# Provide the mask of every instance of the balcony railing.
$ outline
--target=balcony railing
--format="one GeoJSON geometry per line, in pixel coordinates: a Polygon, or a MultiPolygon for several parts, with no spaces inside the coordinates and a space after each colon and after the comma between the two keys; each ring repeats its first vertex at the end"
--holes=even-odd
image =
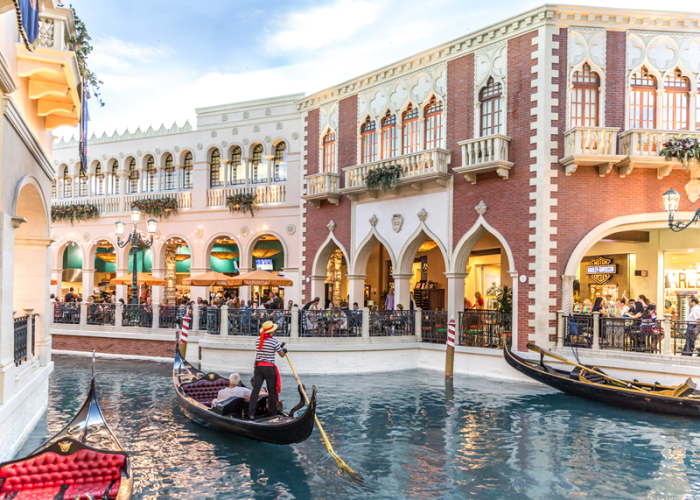
{"type": "Polygon", "coordinates": [[[441,148],[437,148],[428,150],[346,168],[343,169],[345,177],[345,187],[339,191],[356,199],[360,193],[366,192],[372,197],[377,197],[378,189],[368,190],[365,186],[365,179],[371,169],[389,166],[400,166],[404,172],[398,181],[398,185],[410,185],[417,190],[421,190],[423,183],[434,181],[445,188],[450,175],[447,170],[450,162],[450,152],[441,148]]]}
{"type": "Polygon", "coordinates": [[[380,336],[406,336],[415,334],[415,315],[414,311],[393,311],[370,311],[370,326],[369,331],[371,337],[380,336]]]}
{"type": "Polygon", "coordinates": [[[14,359],[15,365],[21,364],[23,360],[27,359],[27,347],[28,325],[28,316],[14,317],[14,359]]]}
{"type": "Polygon", "coordinates": [[[509,172],[514,164],[508,160],[508,149],[510,138],[501,134],[495,134],[488,136],[462,141],[458,143],[462,149],[462,166],[452,168],[455,173],[464,175],[466,180],[473,184],[477,183],[477,174],[482,173],[495,171],[501,178],[506,179],[509,177],[509,172]]]}
{"type": "Polygon", "coordinates": [[[86,305],[87,309],[87,325],[104,325],[115,326],[115,316],[116,304],[110,303],[89,303],[86,305]]]}
{"type": "Polygon", "coordinates": [[[326,172],[305,176],[306,186],[306,193],[302,198],[309,201],[313,205],[318,207],[323,199],[332,204],[338,204],[340,196],[340,178],[339,174],[326,172]]]}
{"type": "Polygon", "coordinates": [[[299,312],[301,319],[301,327],[300,336],[305,337],[360,337],[362,333],[362,311],[322,310],[304,310],[299,312]]]}
{"type": "Polygon", "coordinates": [[[256,205],[270,205],[286,203],[286,185],[264,185],[262,186],[240,187],[234,187],[214,189],[207,190],[207,207],[225,207],[227,198],[236,194],[254,194],[256,197],[256,205]]]}
{"type": "Polygon", "coordinates": [[[459,344],[464,346],[497,348],[506,345],[510,345],[512,338],[512,315],[509,313],[504,313],[493,310],[485,310],[469,309],[459,313],[459,323],[460,327],[459,344]]]}
{"type": "Polygon", "coordinates": [[[54,303],[54,323],[71,324],[80,324],[80,304],[77,302],[63,302],[61,303],[54,303]]]}
{"type": "Polygon", "coordinates": [[[626,157],[618,165],[621,177],[628,175],[635,168],[650,168],[657,169],[659,179],[669,175],[674,167],[680,168],[681,164],[676,160],[667,161],[660,154],[666,142],[673,138],[682,138],[693,137],[700,138],[700,131],[691,131],[640,129],[629,129],[619,134],[620,148],[620,153],[626,157]]]}
{"type": "Polygon", "coordinates": [[[128,304],[123,307],[122,320],[122,326],[129,327],[151,328],[153,324],[153,311],[151,306],[145,305],[138,305],[128,304]]]}
{"type": "Polygon", "coordinates": [[[424,342],[441,344],[445,344],[447,339],[448,317],[447,311],[438,311],[426,310],[421,312],[421,340],[424,342]]]}
{"type": "Polygon", "coordinates": [[[139,200],[148,199],[171,198],[178,200],[178,209],[187,209],[192,207],[192,193],[189,191],[182,191],[180,192],[155,192],[134,194],[124,195],[124,203],[125,201],[124,210],[129,211],[133,202],[139,200]]]}
{"type": "Polygon", "coordinates": [[[275,336],[282,337],[289,337],[291,334],[291,311],[287,310],[274,310],[238,308],[234,309],[228,309],[228,335],[249,336],[258,336],[263,324],[267,321],[271,321],[279,327],[275,332],[275,336]]]}
{"type": "Polygon", "coordinates": [[[565,167],[566,175],[571,175],[579,165],[597,167],[599,176],[603,177],[611,171],[614,164],[624,159],[624,155],[617,155],[617,133],[620,128],[612,127],[574,127],[564,132],[565,155],[559,162],[565,167]]]}

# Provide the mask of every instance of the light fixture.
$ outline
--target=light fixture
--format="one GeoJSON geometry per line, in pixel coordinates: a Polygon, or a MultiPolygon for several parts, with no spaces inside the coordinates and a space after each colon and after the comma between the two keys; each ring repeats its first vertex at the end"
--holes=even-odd
{"type": "Polygon", "coordinates": [[[125,224],[120,220],[115,223],[115,232],[118,237],[122,236],[124,232],[125,224]]]}
{"type": "Polygon", "coordinates": [[[239,253],[235,252],[215,251],[217,252],[211,252],[211,255],[221,260],[231,260],[237,258],[239,255],[239,253]]]}
{"type": "Polygon", "coordinates": [[[675,213],[678,209],[681,195],[676,191],[672,188],[668,191],[662,195],[664,202],[665,209],[669,215],[669,219],[673,219],[675,213]]]}
{"type": "Polygon", "coordinates": [[[417,252],[427,252],[437,247],[437,243],[432,240],[428,240],[422,244],[419,248],[417,252]]]}
{"type": "Polygon", "coordinates": [[[275,255],[280,253],[281,251],[282,250],[270,249],[255,249],[252,254],[255,258],[259,258],[260,259],[264,258],[268,258],[275,255]]]}
{"type": "Polygon", "coordinates": [[[104,261],[112,264],[116,263],[116,254],[114,253],[110,253],[104,252],[106,253],[96,253],[96,257],[104,261]]]}
{"type": "Polygon", "coordinates": [[[150,218],[147,222],[148,234],[152,235],[156,232],[157,222],[154,218],[150,218]]]}
{"type": "Polygon", "coordinates": [[[131,218],[133,223],[136,224],[139,222],[141,214],[141,210],[134,206],[131,210],[131,218]]]}

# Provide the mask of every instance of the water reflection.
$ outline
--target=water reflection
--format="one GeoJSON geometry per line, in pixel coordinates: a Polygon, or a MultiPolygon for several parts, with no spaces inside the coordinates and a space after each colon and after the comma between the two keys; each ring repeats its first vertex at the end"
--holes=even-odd
{"type": "MultiPolygon", "coordinates": [[[[439,372],[420,371],[354,376],[305,376],[305,385],[319,385],[318,413],[338,453],[366,479],[360,486],[339,470],[329,457],[317,431],[304,443],[283,448],[219,434],[186,419],[176,403],[168,365],[98,360],[98,392],[105,416],[126,449],[134,452],[135,498],[209,499],[288,498],[308,499],[375,498],[455,499],[472,498],[629,498],[688,497],[700,494],[700,421],[624,411],[562,395],[540,385],[511,383],[473,377],[458,377],[447,383],[439,372]]],[[[46,437],[60,430],[80,407],[88,390],[90,363],[88,359],[57,357],[51,384],[47,424],[36,429],[20,454],[27,454],[46,437]]],[[[284,377],[282,396],[289,408],[299,400],[292,377],[284,377]]]]}

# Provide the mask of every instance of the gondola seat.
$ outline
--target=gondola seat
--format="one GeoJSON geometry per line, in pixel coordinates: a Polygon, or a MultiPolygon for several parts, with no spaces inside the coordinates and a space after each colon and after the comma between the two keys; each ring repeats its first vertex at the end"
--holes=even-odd
{"type": "Polygon", "coordinates": [[[224,379],[219,379],[212,381],[206,379],[202,379],[195,382],[182,385],[182,388],[186,395],[201,404],[207,406],[211,406],[212,400],[216,398],[220,390],[229,386],[228,380],[224,379]]]}
{"type": "MultiPolygon", "coordinates": [[[[218,404],[212,409],[214,412],[223,416],[232,416],[238,418],[243,418],[244,414],[248,414],[249,402],[242,398],[231,398],[218,404]]],[[[256,412],[256,416],[263,416],[267,414],[268,397],[265,395],[258,398],[258,404],[256,412]]]]}
{"type": "Polygon", "coordinates": [[[26,500],[53,498],[63,492],[59,498],[64,498],[87,500],[89,492],[94,498],[101,498],[109,488],[109,498],[116,498],[121,480],[121,470],[125,466],[127,457],[123,454],[99,452],[83,449],[69,455],[62,455],[52,452],[47,452],[24,461],[7,464],[0,471],[0,498],[8,497],[17,500],[26,500]],[[20,494],[13,495],[16,490],[20,494]]]}

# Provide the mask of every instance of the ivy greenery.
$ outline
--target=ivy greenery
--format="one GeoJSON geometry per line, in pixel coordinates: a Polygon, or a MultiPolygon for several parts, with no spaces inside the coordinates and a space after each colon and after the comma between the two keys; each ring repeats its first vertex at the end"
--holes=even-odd
{"type": "Polygon", "coordinates": [[[94,47],[90,44],[91,38],[84,23],[77,14],[74,7],[70,3],[70,7],[73,13],[76,31],[76,35],[71,37],[69,41],[73,45],[83,77],[83,82],[87,87],[88,95],[93,95],[102,108],[105,104],[101,98],[101,86],[103,83],[88,67],[87,60],[94,47]]]}
{"type": "Polygon", "coordinates": [[[404,172],[401,166],[395,165],[387,165],[369,170],[364,180],[365,187],[368,189],[375,189],[379,186],[384,193],[389,189],[397,186],[399,178],[404,172]]]}
{"type": "Polygon", "coordinates": [[[252,217],[254,214],[254,207],[256,200],[256,195],[251,193],[238,193],[227,197],[226,204],[229,209],[230,213],[239,212],[245,213],[250,212],[252,217]]]}
{"type": "Polygon", "coordinates": [[[139,199],[130,204],[134,207],[138,208],[141,212],[153,217],[156,217],[160,219],[165,218],[167,219],[172,213],[177,213],[178,209],[178,202],[176,198],[162,197],[161,198],[145,199],[139,199]]]}
{"type": "Polygon", "coordinates": [[[684,138],[671,138],[668,142],[664,143],[663,148],[660,152],[660,155],[665,157],[666,160],[669,161],[674,158],[678,159],[683,166],[687,168],[689,163],[693,160],[699,164],[700,164],[700,142],[697,137],[688,137],[684,138]]]}
{"type": "Polygon", "coordinates": [[[90,204],[70,204],[72,205],[52,206],[51,209],[51,219],[52,223],[59,222],[69,222],[73,225],[75,221],[84,221],[99,217],[99,210],[97,206],[90,204]]]}

